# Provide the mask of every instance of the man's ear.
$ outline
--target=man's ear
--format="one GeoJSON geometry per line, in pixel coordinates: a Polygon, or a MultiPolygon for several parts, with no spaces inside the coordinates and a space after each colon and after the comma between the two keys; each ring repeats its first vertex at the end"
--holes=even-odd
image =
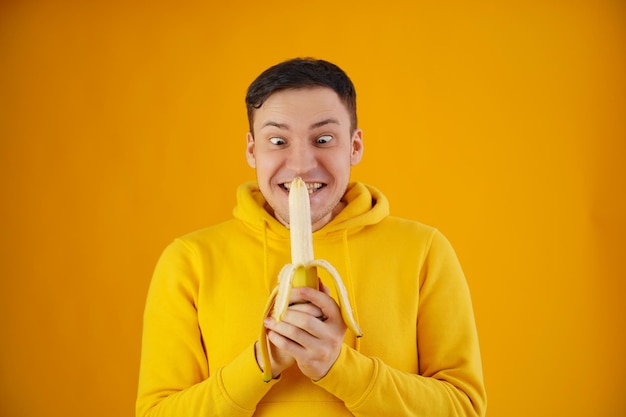
{"type": "Polygon", "coordinates": [[[352,139],[351,154],[350,159],[352,167],[356,165],[361,161],[363,154],[363,150],[362,129],[356,129],[353,135],[352,139]]]}
{"type": "Polygon", "coordinates": [[[246,156],[247,161],[249,166],[252,168],[256,168],[256,161],[254,152],[255,148],[255,145],[254,138],[251,132],[248,132],[247,135],[246,156]]]}

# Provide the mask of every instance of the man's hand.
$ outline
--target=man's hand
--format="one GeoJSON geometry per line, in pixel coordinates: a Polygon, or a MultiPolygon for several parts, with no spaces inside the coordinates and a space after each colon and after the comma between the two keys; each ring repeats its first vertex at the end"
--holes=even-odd
{"type": "MultiPolygon", "coordinates": [[[[294,365],[297,361],[289,353],[279,350],[273,343],[269,343],[269,353],[271,364],[272,374],[272,378],[276,378],[286,369],[294,365]]],[[[323,315],[321,310],[297,294],[292,290],[290,297],[290,305],[288,309],[308,314],[315,317],[322,317],[323,315]]],[[[255,354],[257,363],[262,370],[264,369],[263,359],[259,347],[259,341],[255,345],[255,354]]],[[[322,286],[323,285],[320,280],[318,285],[322,286]]]]}
{"type": "Polygon", "coordinates": [[[328,288],[320,284],[321,291],[306,287],[292,289],[292,299],[307,301],[307,304],[295,304],[290,306],[282,322],[277,322],[271,318],[265,319],[265,325],[268,330],[268,338],[273,346],[272,351],[272,369],[275,376],[290,366],[295,362],[303,374],[314,380],[319,380],[327,374],[339,355],[347,327],[343,321],[339,307],[335,301],[330,297],[328,288]]]}

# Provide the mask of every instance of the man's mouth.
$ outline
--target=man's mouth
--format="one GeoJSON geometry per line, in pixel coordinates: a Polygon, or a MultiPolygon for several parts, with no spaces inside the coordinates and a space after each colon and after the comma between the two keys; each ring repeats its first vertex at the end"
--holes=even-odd
{"type": "MultiPolygon", "coordinates": [[[[315,192],[324,187],[325,184],[319,182],[315,182],[309,183],[307,181],[306,186],[309,193],[310,194],[311,194],[315,192]]],[[[286,183],[281,184],[282,188],[289,192],[291,185],[290,181],[286,183]]]]}

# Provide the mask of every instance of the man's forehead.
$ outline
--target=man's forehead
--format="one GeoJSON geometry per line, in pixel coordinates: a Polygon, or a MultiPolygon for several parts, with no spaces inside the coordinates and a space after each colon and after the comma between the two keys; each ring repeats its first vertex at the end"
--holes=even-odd
{"type": "MultiPolygon", "coordinates": [[[[338,118],[332,117],[327,117],[311,123],[308,127],[312,130],[316,129],[330,125],[340,125],[342,124],[338,118]]],[[[268,119],[267,121],[262,122],[262,124],[259,128],[262,130],[266,128],[276,128],[282,130],[290,130],[291,126],[289,122],[280,122],[272,119],[268,119]]]]}
{"type": "Polygon", "coordinates": [[[325,87],[317,87],[315,88],[303,88],[283,90],[272,93],[255,112],[256,115],[260,115],[263,119],[267,118],[272,119],[283,115],[286,117],[309,116],[321,119],[328,119],[332,118],[337,119],[344,115],[348,116],[347,108],[338,95],[332,89],[325,87]]]}

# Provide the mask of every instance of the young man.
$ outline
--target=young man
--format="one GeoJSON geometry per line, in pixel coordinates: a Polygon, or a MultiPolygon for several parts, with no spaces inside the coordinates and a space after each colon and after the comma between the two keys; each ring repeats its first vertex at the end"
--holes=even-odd
{"type": "Polygon", "coordinates": [[[156,267],[146,303],[137,410],[137,416],[374,416],[484,416],[486,403],[479,348],[468,287],[453,249],[437,229],[389,215],[388,202],[382,193],[366,184],[350,182],[351,167],[360,161],[363,151],[362,132],[357,126],[355,89],[346,74],[335,65],[322,60],[294,59],[269,68],[250,85],[246,99],[250,128],[247,138],[247,161],[256,170],[257,182],[240,185],[233,219],[175,240],[164,252],[156,267]],[[338,305],[323,284],[320,291],[304,288],[292,291],[292,300],[309,302],[292,305],[281,322],[260,317],[282,266],[290,262],[288,185],[298,175],[306,182],[310,195],[315,257],[331,262],[343,278],[357,320],[364,334],[359,340],[346,330],[338,305]],[[272,381],[264,383],[261,374],[264,366],[256,341],[263,322],[267,330],[271,355],[272,381]]]}

